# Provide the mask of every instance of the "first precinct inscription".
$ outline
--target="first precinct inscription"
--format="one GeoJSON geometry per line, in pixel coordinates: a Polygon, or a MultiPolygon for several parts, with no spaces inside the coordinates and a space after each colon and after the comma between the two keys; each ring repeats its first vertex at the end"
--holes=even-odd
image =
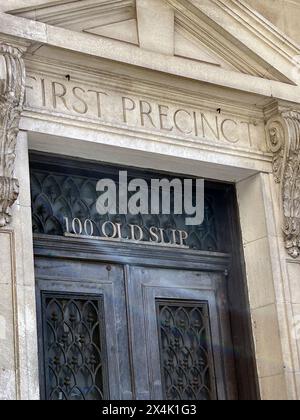
{"type": "Polygon", "coordinates": [[[213,110],[194,108],[172,102],[166,102],[148,98],[143,98],[135,95],[112,90],[101,85],[93,86],[92,84],[53,79],[48,76],[42,76],[30,73],[27,77],[26,94],[26,107],[62,114],[67,114],[87,119],[95,120],[101,123],[115,123],[145,130],[149,130],[182,137],[212,140],[234,145],[239,144],[249,148],[256,148],[255,140],[259,135],[261,129],[256,120],[236,117],[217,109],[213,110]]]}

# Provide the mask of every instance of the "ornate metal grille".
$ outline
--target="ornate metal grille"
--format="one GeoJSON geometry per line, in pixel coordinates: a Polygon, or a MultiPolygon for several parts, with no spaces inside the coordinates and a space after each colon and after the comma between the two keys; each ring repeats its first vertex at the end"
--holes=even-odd
{"type": "Polygon", "coordinates": [[[108,398],[107,369],[103,319],[103,303],[101,298],[78,297],[71,295],[50,294],[46,293],[43,296],[43,308],[45,367],[46,400],[102,400],[108,398]]]}
{"type": "MultiPolygon", "coordinates": [[[[96,204],[99,195],[96,190],[96,185],[100,178],[114,178],[118,170],[112,170],[107,174],[107,168],[103,167],[103,173],[97,165],[96,173],[94,164],[90,164],[91,170],[81,170],[79,161],[75,167],[59,166],[47,163],[47,170],[44,164],[34,162],[31,166],[31,183],[32,205],[33,229],[34,233],[63,236],[65,229],[65,216],[70,220],[77,218],[82,221],[88,219],[92,221],[93,225],[94,236],[101,236],[99,225],[109,220],[123,225],[136,224],[144,228],[146,235],[152,225],[164,229],[184,229],[190,234],[186,244],[193,250],[218,251],[227,251],[220,246],[225,242],[220,240],[219,234],[221,230],[218,225],[218,211],[222,212],[215,193],[210,191],[206,187],[205,198],[205,216],[203,224],[199,226],[185,226],[185,215],[140,215],[136,216],[130,215],[100,216],[97,211],[96,204]]],[[[135,170],[131,177],[137,177],[149,180],[151,176],[135,170]]],[[[160,177],[155,174],[155,179],[160,177]]],[[[166,237],[166,241],[172,239],[166,237]]]]}
{"type": "Polygon", "coordinates": [[[173,303],[168,300],[157,302],[158,323],[162,369],[163,389],[165,399],[170,400],[212,400],[216,399],[216,392],[214,374],[214,368],[211,344],[210,327],[208,309],[207,303],[191,302],[182,302],[178,301],[173,303]]]}

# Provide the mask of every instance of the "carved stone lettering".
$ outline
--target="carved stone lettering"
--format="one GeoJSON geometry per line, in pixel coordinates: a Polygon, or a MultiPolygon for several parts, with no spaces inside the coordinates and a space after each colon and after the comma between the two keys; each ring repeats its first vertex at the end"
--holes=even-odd
{"type": "Polygon", "coordinates": [[[273,161],[273,171],[276,182],[281,184],[282,194],[282,203],[284,223],[283,228],[285,239],[285,245],[290,256],[297,258],[300,254],[300,112],[288,111],[280,114],[270,120],[267,124],[267,132],[269,148],[274,154],[273,161]]]}
{"type": "Polygon", "coordinates": [[[0,44],[0,227],[4,227],[11,219],[11,208],[18,196],[19,188],[18,181],[14,177],[15,150],[20,118],[23,107],[25,90],[25,69],[22,57],[22,52],[18,49],[6,44],[0,44]]]}
{"type": "Polygon", "coordinates": [[[252,119],[247,120],[239,115],[233,115],[226,111],[218,112],[217,105],[215,111],[213,108],[207,109],[193,108],[189,105],[179,104],[172,102],[166,103],[158,98],[142,98],[129,92],[123,93],[110,87],[104,86],[100,83],[91,88],[91,81],[88,86],[83,83],[68,81],[63,79],[55,80],[46,75],[42,77],[36,74],[29,74],[27,80],[26,109],[33,111],[43,110],[60,117],[66,118],[75,116],[88,123],[92,120],[100,124],[108,123],[116,127],[129,127],[137,130],[156,132],[160,135],[174,136],[220,144],[225,146],[251,148],[265,152],[266,148],[263,119],[260,123],[252,119]]]}

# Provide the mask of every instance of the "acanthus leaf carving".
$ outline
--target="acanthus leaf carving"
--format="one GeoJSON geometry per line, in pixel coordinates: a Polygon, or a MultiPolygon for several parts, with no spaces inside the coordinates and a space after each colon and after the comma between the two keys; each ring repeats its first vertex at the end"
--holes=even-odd
{"type": "Polygon", "coordinates": [[[300,112],[296,111],[284,111],[269,120],[267,124],[267,135],[269,148],[273,155],[273,171],[276,182],[281,184],[282,207],[283,213],[283,231],[285,239],[285,245],[288,252],[291,257],[296,258],[300,256],[300,112]]]}
{"type": "Polygon", "coordinates": [[[6,226],[11,220],[11,208],[18,196],[19,190],[19,185],[18,180],[14,178],[15,152],[20,119],[24,104],[25,90],[25,68],[22,56],[23,52],[20,49],[4,43],[0,43],[0,227],[6,226]]]}

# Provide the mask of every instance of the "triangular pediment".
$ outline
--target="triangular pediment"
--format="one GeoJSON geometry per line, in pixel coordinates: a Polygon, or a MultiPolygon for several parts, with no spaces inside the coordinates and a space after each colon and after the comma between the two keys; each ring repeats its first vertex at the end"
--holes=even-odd
{"type": "Polygon", "coordinates": [[[130,19],[124,21],[111,23],[104,25],[99,25],[85,28],[83,32],[89,33],[95,35],[102,36],[138,45],[138,36],[137,23],[136,19],[130,19]]]}
{"type": "MultiPolygon", "coordinates": [[[[264,57],[260,52],[260,46],[256,47],[254,29],[263,31],[258,26],[261,25],[265,31],[264,38],[278,36],[281,40],[282,34],[276,33],[265,20],[261,20],[258,14],[251,11],[248,7],[240,10],[254,21],[257,26],[249,29],[249,24],[243,15],[239,22],[241,32],[231,30],[233,15],[229,13],[224,4],[229,1],[210,0],[72,0],[65,0],[45,3],[31,7],[10,11],[15,15],[78,32],[82,32],[95,37],[105,37],[154,51],[157,45],[157,52],[174,55],[186,59],[210,64],[219,68],[272,80],[293,83],[292,71],[282,72],[278,62],[285,60],[292,64],[292,57],[297,49],[294,44],[287,44],[287,52],[277,49],[278,57],[271,54],[264,57]],[[250,41],[244,42],[246,30],[250,41]],[[151,41],[144,41],[147,36],[151,41]],[[163,7],[161,13],[159,7],[163,7]]],[[[241,1],[231,2],[229,4],[244,3],[241,1]]]]}
{"type": "Polygon", "coordinates": [[[138,44],[138,33],[135,4],[135,0],[113,0],[109,1],[105,0],[65,0],[63,1],[56,1],[52,3],[14,11],[11,13],[27,18],[78,32],[82,32],[105,37],[134,44],[138,44]]]}
{"type": "Polygon", "coordinates": [[[227,33],[201,12],[196,14],[194,8],[190,9],[182,6],[175,11],[175,54],[183,57],[202,61],[217,65],[224,69],[231,70],[268,79],[275,80],[288,81],[276,70],[271,68],[271,66],[243,45],[239,40],[235,39],[232,35],[227,33]],[[203,59],[200,59],[201,55],[203,55],[203,59]]]}

